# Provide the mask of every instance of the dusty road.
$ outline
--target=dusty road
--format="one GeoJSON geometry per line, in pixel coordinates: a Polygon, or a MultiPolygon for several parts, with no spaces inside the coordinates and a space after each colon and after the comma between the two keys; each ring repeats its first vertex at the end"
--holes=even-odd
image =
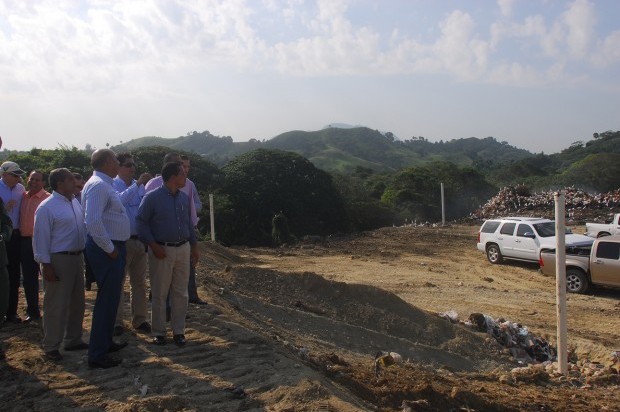
{"type": "MultiPolygon", "coordinates": [[[[41,335],[40,324],[6,325],[0,330],[0,338],[7,355],[0,365],[2,410],[212,411],[380,411],[513,410],[533,411],[578,410],[620,410],[620,374],[611,374],[594,379],[575,371],[569,380],[558,379],[536,370],[515,380],[510,371],[519,364],[488,335],[437,317],[437,312],[455,310],[463,320],[475,311],[521,323],[535,333],[555,342],[555,311],[554,280],[540,275],[535,264],[491,265],[475,248],[476,227],[459,226],[446,228],[388,228],[353,236],[275,249],[224,248],[216,245],[203,244],[203,258],[198,272],[201,296],[210,303],[206,306],[189,305],[186,348],[151,346],[148,336],[128,331],[120,338],[130,345],[117,354],[124,360],[120,367],[103,371],[87,369],[85,353],[63,352],[65,359],[57,364],[44,360],[40,347],[41,335]],[[397,351],[404,361],[375,372],[373,358],[378,351],[397,351]]],[[[612,351],[620,349],[618,338],[620,327],[620,291],[600,290],[585,296],[569,295],[569,343],[581,363],[588,359],[606,363],[612,351]]],[[[86,340],[94,292],[87,292],[86,340]]]]}

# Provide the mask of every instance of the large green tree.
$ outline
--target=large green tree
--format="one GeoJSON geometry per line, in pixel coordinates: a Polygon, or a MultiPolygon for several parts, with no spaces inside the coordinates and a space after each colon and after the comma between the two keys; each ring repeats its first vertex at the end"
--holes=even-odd
{"type": "Polygon", "coordinates": [[[408,168],[396,173],[388,185],[382,197],[382,201],[399,212],[402,219],[410,219],[435,222],[441,220],[441,183],[444,183],[444,188],[446,212],[446,219],[451,220],[463,217],[483,203],[496,192],[496,188],[487,182],[481,174],[469,167],[460,167],[450,162],[433,162],[426,166],[408,168]]]}
{"type": "Polygon", "coordinates": [[[223,168],[225,175],[224,193],[228,208],[218,219],[218,231],[223,242],[251,245],[271,245],[272,220],[275,215],[281,212],[286,216],[291,234],[297,237],[305,235],[324,235],[345,229],[345,216],[343,204],[329,174],[317,168],[307,159],[294,153],[276,150],[258,149],[235,158],[223,168]]]}

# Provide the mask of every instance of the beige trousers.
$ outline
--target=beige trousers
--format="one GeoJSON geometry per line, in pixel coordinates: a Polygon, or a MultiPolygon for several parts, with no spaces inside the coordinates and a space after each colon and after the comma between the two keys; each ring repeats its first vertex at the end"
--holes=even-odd
{"type": "MultiPolygon", "coordinates": [[[[136,239],[129,239],[126,243],[127,251],[123,286],[127,277],[129,277],[131,290],[130,295],[131,323],[134,328],[140,326],[143,322],[147,321],[148,312],[147,305],[147,288],[146,281],[147,259],[147,253],[145,250],[145,245],[140,241],[136,239]]],[[[122,322],[124,315],[123,311],[124,301],[124,286],[116,316],[115,326],[123,326],[122,322]]]]}
{"type": "Polygon", "coordinates": [[[64,347],[72,346],[82,342],[84,312],[85,308],[84,275],[84,259],[83,254],[75,255],[51,254],[51,263],[59,280],[52,282],[44,280],[43,285],[44,290],[43,307],[43,350],[47,352],[58,350],[64,337],[64,347]]]}
{"type": "Polygon", "coordinates": [[[153,336],[166,336],[166,299],[169,291],[170,293],[171,319],[171,327],[173,335],[184,334],[185,326],[185,319],[188,303],[188,288],[189,272],[190,246],[188,242],[178,247],[162,246],[167,256],[163,259],[157,259],[149,249],[149,269],[152,297],[151,320],[153,336]]]}

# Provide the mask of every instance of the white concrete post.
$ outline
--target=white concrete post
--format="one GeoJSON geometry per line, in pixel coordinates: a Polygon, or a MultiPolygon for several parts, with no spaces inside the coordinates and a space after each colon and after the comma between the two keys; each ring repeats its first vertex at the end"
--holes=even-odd
{"type": "Polygon", "coordinates": [[[558,372],[564,375],[568,374],[567,343],[567,321],[566,288],[565,231],[565,195],[563,189],[561,191],[554,193],[555,205],[555,221],[556,243],[556,294],[557,316],[557,346],[558,372]]]}
{"type": "Polygon", "coordinates": [[[441,199],[442,217],[442,226],[445,226],[445,209],[444,190],[444,183],[441,183],[441,199]]]}
{"type": "Polygon", "coordinates": [[[214,199],[213,194],[209,194],[210,215],[210,220],[211,240],[213,242],[215,242],[215,234],[214,213],[214,199]]]}

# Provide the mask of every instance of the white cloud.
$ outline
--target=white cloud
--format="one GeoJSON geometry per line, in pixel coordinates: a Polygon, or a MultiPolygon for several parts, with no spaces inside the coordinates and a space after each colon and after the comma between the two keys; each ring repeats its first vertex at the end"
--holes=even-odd
{"type": "Polygon", "coordinates": [[[514,5],[515,0],[498,0],[498,5],[500,9],[502,16],[507,17],[511,17],[514,5]]]}
{"type": "Polygon", "coordinates": [[[476,15],[458,10],[449,11],[443,20],[433,23],[439,30],[436,38],[424,41],[414,35],[405,36],[405,28],[395,26],[383,31],[369,23],[354,24],[349,16],[350,8],[361,6],[345,0],[322,0],[309,4],[301,0],[263,0],[259,2],[243,0],[144,0],[125,2],[110,0],[95,0],[84,2],[42,0],[35,2],[0,2],[0,94],[20,94],[27,90],[37,93],[123,92],[141,95],[175,93],[175,89],[158,81],[163,76],[167,78],[214,68],[237,71],[277,71],[286,75],[307,76],[438,73],[447,74],[460,81],[486,81],[516,83],[521,79],[528,84],[537,79],[563,79],[562,74],[572,69],[566,59],[578,62],[589,61],[601,68],[620,62],[619,33],[614,32],[601,39],[596,38],[595,4],[585,0],[574,0],[560,16],[529,15],[521,21],[512,21],[513,10],[522,4],[513,0],[496,0],[501,14],[498,22],[480,21],[476,15]],[[292,35],[270,37],[260,32],[259,19],[262,24],[284,25],[292,35]]]}
{"type": "Polygon", "coordinates": [[[589,52],[594,34],[594,27],[596,23],[594,8],[593,4],[586,0],[575,0],[568,8],[568,10],[563,14],[562,19],[567,29],[567,35],[566,42],[569,54],[572,58],[579,59],[583,59],[589,52]]]}

